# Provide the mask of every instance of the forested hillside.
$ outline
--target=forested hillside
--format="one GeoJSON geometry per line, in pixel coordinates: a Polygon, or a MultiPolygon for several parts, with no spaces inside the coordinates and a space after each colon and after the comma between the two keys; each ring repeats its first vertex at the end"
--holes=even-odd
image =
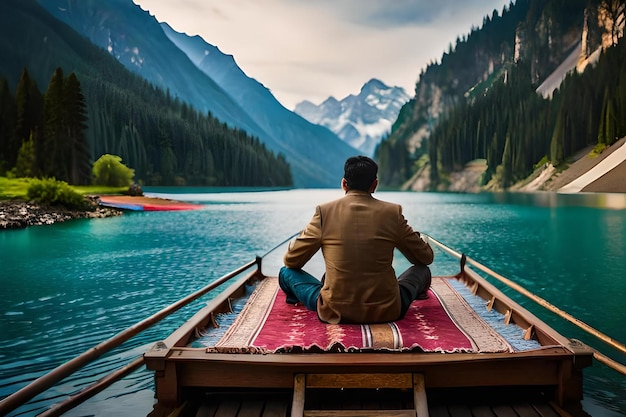
{"type": "Polygon", "coordinates": [[[156,19],[131,0],[38,0],[39,4],[55,17],[68,25],[114,57],[129,70],[190,105],[202,113],[208,112],[231,127],[238,128],[259,139],[269,149],[284,156],[290,165],[295,185],[301,187],[335,187],[337,179],[342,175],[342,166],[346,158],[355,154],[356,150],[345,143],[325,127],[315,125],[283,107],[263,84],[247,76],[237,64],[234,57],[223,53],[217,48],[198,36],[191,37],[175,31],[166,24],[161,25],[156,19]]]}
{"type": "Polygon", "coordinates": [[[626,56],[623,43],[624,1],[582,0],[520,0],[484,20],[482,29],[474,29],[446,52],[439,63],[431,63],[421,75],[416,87],[416,95],[402,110],[389,138],[378,147],[377,154],[381,167],[381,181],[383,185],[395,187],[405,184],[412,177],[421,181],[422,189],[448,190],[450,174],[463,168],[469,161],[486,160],[487,169],[481,183],[496,189],[506,188],[531,174],[536,165],[549,162],[557,166],[584,146],[599,144],[598,151],[626,134],[626,56]],[[578,54],[577,66],[554,93],[542,95],[537,93],[537,89],[571,53],[578,54]],[[594,64],[589,58],[601,53],[600,59],[594,64]]]}
{"type": "MultiPolygon", "coordinates": [[[[0,175],[16,166],[19,150],[33,135],[43,135],[40,143],[50,143],[49,128],[45,121],[50,108],[46,103],[52,96],[54,75],[59,67],[64,74],[73,74],[84,96],[86,153],[91,163],[106,153],[120,155],[126,165],[135,169],[135,179],[149,185],[292,186],[291,170],[283,155],[275,155],[255,138],[238,129],[233,129],[208,114],[201,114],[185,103],[156,88],[140,77],[129,72],[111,56],[51,16],[33,0],[4,0],[0,5],[0,88],[0,175]],[[25,69],[28,74],[28,88],[23,88],[25,69]],[[24,127],[24,118],[32,120],[28,127],[24,127]]],[[[43,161],[38,175],[54,174],[60,179],[74,180],[67,170],[48,171],[43,161]]],[[[52,155],[45,147],[35,146],[36,160],[41,162],[52,155]]],[[[85,182],[84,169],[78,182],[85,182]]],[[[60,146],[59,154],[70,156],[60,146]]]]}

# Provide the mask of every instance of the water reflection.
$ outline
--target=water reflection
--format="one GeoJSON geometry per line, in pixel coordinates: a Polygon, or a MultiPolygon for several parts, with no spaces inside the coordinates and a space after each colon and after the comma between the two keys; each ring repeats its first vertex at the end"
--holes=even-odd
{"type": "Polygon", "coordinates": [[[545,192],[523,193],[514,193],[505,192],[501,193],[493,193],[494,202],[505,204],[519,204],[553,208],[560,207],[585,207],[616,210],[622,210],[626,209],[626,194],[616,193],[580,193],[572,194],[545,192]]]}

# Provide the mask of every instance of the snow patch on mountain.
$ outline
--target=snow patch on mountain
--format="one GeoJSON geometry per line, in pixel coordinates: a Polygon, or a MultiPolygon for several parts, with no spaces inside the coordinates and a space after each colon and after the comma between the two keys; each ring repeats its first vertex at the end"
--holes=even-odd
{"type": "Polygon", "coordinates": [[[373,79],[365,83],[358,95],[350,95],[339,101],[333,97],[330,97],[318,105],[306,100],[296,105],[294,112],[313,123],[327,127],[343,140],[366,155],[373,155],[375,149],[378,144],[390,131],[402,107],[410,98],[402,87],[389,87],[379,80],[373,79]]]}

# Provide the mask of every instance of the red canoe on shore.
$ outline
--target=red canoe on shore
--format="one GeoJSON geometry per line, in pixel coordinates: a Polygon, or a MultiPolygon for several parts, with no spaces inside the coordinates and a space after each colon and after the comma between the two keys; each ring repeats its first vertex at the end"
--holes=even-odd
{"type": "Polygon", "coordinates": [[[126,210],[143,211],[162,211],[185,210],[195,210],[204,207],[200,204],[195,204],[182,202],[173,200],[154,197],[115,195],[104,195],[99,197],[99,205],[126,210]]]}

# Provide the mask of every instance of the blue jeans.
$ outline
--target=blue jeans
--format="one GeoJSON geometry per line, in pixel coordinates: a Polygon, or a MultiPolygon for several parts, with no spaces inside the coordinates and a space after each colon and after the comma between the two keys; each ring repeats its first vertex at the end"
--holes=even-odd
{"type": "Polygon", "coordinates": [[[280,270],[278,277],[280,288],[287,294],[287,303],[292,304],[296,304],[299,300],[308,310],[317,311],[317,300],[322,287],[322,282],[310,274],[300,269],[294,269],[283,266],[280,270]]]}
{"type": "MultiPolygon", "coordinates": [[[[296,269],[288,268],[283,266],[280,270],[278,276],[280,288],[287,294],[287,303],[291,304],[302,303],[308,310],[317,311],[317,302],[322,286],[322,282],[310,274],[300,269],[296,269]]],[[[431,284],[431,272],[428,266],[424,265],[413,265],[404,272],[398,277],[398,282],[401,300],[401,319],[405,314],[413,300],[427,298],[427,291],[431,284]]]]}

